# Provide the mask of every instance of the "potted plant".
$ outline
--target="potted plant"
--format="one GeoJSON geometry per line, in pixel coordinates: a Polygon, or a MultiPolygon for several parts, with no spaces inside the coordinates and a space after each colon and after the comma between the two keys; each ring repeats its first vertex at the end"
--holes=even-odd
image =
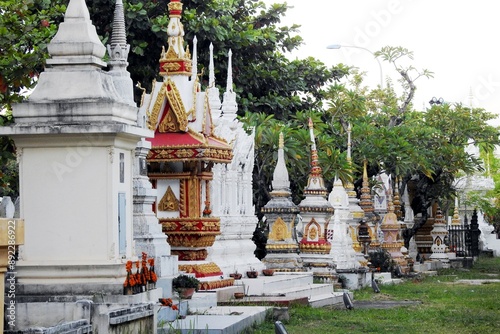
{"type": "Polygon", "coordinates": [[[263,269],[262,272],[264,275],[265,276],[273,276],[274,272],[274,269],[263,269]]]}
{"type": "Polygon", "coordinates": [[[250,278],[257,278],[258,274],[258,271],[255,270],[255,268],[250,268],[250,270],[246,272],[247,277],[250,278]]]}
{"type": "Polygon", "coordinates": [[[237,270],[235,270],[235,272],[230,274],[229,276],[235,279],[236,280],[240,280],[242,278],[242,274],[240,272],[239,274],[237,270]]]}
{"type": "Polygon", "coordinates": [[[172,284],[173,290],[179,293],[180,298],[185,299],[191,299],[191,298],[195,291],[198,291],[200,281],[193,276],[181,274],[173,279],[172,284]]]}
{"type": "Polygon", "coordinates": [[[237,299],[243,299],[245,295],[245,293],[243,292],[235,292],[234,294],[234,298],[237,299]]]}

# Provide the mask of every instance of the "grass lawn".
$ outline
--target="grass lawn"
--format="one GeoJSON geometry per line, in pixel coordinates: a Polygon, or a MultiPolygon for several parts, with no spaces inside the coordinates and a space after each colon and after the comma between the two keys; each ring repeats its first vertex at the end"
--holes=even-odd
{"type": "MultiPolygon", "coordinates": [[[[396,285],[380,286],[381,293],[375,294],[370,287],[354,292],[354,300],[368,300],[372,301],[383,300],[403,300],[420,301],[416,305],[400,307],[389,309],[365,309],[357,308],[353,310],[296,306],[289,308],[290,320],[285,326],[289,334],[350,333],[449,333],[457,334],[466,333],[500,333],[500,283],[491,283],[474,285],[457,282],[461,279],[500,279],[500,258],[492,258],[480,257],[471,270],[459,269],[452,269],[440,270],[437,276],[430,276],[419,279],[407,280],[403,284],[396,285]]],[[[274,333],[274,322],[270,320],[253,329],[253,333],[269,334],[274,333]]]]}

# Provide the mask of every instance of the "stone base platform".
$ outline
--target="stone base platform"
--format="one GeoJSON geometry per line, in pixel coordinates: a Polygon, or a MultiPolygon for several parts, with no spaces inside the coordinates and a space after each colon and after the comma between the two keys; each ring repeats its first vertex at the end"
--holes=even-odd
{"type": "Polygon", "coordinates": [[[392,276],[390,272],[383,272],[379,273],[374,273],[374,278],[379,284],[383,285],[398,284],[403,282],[403,280],[398,278],[392,278],[392,276]]]}
{"type": "Polygon", "coordinates": [[[259,306],[236,306],[222,306],[210,308],[202,313],[188,315],[183,319],[178,319],[171,322],[163,323],[161,328],[158,327],[157,334],[176,333],[198,333],[215,334],[238,333],[243,333],[247,328],[251,328],[255,324],[259,324],[265,321],[266,315],[268,311],[269,307],[259,306]]]}
{"type": "Polygon", "coordinates": [[[317,307],[342,303],[342,293],[335,292],[331,283],[323,284],[313,283],[313,273],[309,272],[284,273],[278,272],[271,276],[263,276],[261,275],[256,278],[244,278],[234,281],[234,286],[216,290],[218,305],[230,303],[247,304],[255,305],[262,304],[287,305],[294,302],[311,305],[317,307]],[[234,299],[234,292],[241,292],[246,295],[242,299],[234,299]]]}
{"type": "Polygon", "coordinates": [[[335,292],[332,284],[321,284],[313,283],[313,272],[279,273],[275,272],[273,276],[266,276],[260,275],[255,279],[245,278],[234,281],[234,286],[196,292],[191,300],[183,300],[180,304],[180,315],[186,315],[184,319],[175,319],[170,313],[170,318],[163,316],[161,310],[158,317],[160,324],[157,334],[162,334],[176,331],[182,333],[195,333],[200,332],[212,334],[227,333],[240,333],[254,324],[264,322],[267,312],[271,312],[277,307],[287,306],[294,303],[309,305],[313,307],[332,306],[343,307],[343,291],[335,292]],[[235,299],[234,292],[242,292],[246,294],[242,299],[235,299]]]}

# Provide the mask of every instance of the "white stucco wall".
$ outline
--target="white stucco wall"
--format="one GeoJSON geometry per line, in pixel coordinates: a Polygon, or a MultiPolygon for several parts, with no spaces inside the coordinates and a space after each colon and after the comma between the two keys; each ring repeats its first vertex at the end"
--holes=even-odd
{"type": "Polygon", "coordinates": [[[132,167],[133,141],[117,140],[114,136],[100,137],[93,142],[78,136],[69,136],[64,139],[42,138],[35,142],[25,143],[21,140],[16,141],[20,152],[20,169],[21,215],[26,221],[26,240],[22,255],[22,261],[55,264],[59,262],[70,261],[74,264],[115,262],[132,256],[132,220],[133,216],[132,197],[132,167]],[[118,193],[123,193],[125,197],[125,223],[126,249],[124,254],[119,254],[118,209],[118,193]],[[123,183],[120,179],[120,153],[123,153],[123,183]]]}

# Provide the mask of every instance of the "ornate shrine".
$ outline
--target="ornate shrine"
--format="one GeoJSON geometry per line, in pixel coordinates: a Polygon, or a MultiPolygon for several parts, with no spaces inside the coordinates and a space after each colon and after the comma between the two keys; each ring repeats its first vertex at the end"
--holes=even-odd
{"type": "Polygon", "coordinates": [[[404,257],[400,250],[403,245],[401,241],[401,226],[397,216],[394,211],[394,207],[391,195],[389,193],[388,200],[388,213],[384,217],[381,226],[381,230],[383,231],[384,239],[382,244],[382,248],[388,251],[395,262],[402,266],[406,266],[407,264],[403,257],[404,257]]]}
{"type": "Polygon", "coordinates": [[[312,119],[309,119],[309,128],[311,140],[311,169],[304,192],[305,197],[299,205],[300,213],[303,219],[303,236],[299,243],[300,255],[302,257],[304,267],[310,267],[316,277],[330,277],[335,270],[335,265],[330,255],[331,245],[326,236],[329,222],[334,212],[334,208],[326,198],[328,194],[322,174],[322,169],[319,164],[313,129],[312,119]]]}
{"type": "Polygon", "coordinates": [[[299,209],[293,202],[291,198],[290,184],[288,171],[286,167],[284,155],[284,141],[283,134],[280,132],[279,141],[278,158],[273,175],[272,186],[271,199],[262,209],[262,213],[265,214],[266,221],[269,225],[269,234],[266,246],[267,254],[262,261],[268,268],[280,271],[298,271],[302,270],[302,260],[298,254],[299,250],[296,233],[297,216],[299,209]]]}
{"type": "Polygon", "coordinates": [[[208,249],[214,244],[216,236],[220,234],[220,218],[211,216],[210,182],[213,178],[212,170],[214,163],[230,163],[233,156],[231,146],[223,139],[215,135],[212,120],[212,110],[207,92],[202,92],[198,79],[196,57],[196,41],[193,42],[193,55],[192,59],[188,48],[184,47],[184,30],[181,22],[182,4],[180,0],[171,0],[168,6],[170,20],[168,26],[168,48],[161,53],[159,72],[164,82],[154,82],[151,94],[144,96],[142,108],[145,109],[147,127],[156,132],[151,140],[152,147],[147,157],[148,167],[148,175],[158,193],[155,209],[160,223],[171,247],[172,255],[179,256],[179,270],[195,274],[197,278],[222,275],[220,267],[214,262],[207,261],[208,249]]]}

